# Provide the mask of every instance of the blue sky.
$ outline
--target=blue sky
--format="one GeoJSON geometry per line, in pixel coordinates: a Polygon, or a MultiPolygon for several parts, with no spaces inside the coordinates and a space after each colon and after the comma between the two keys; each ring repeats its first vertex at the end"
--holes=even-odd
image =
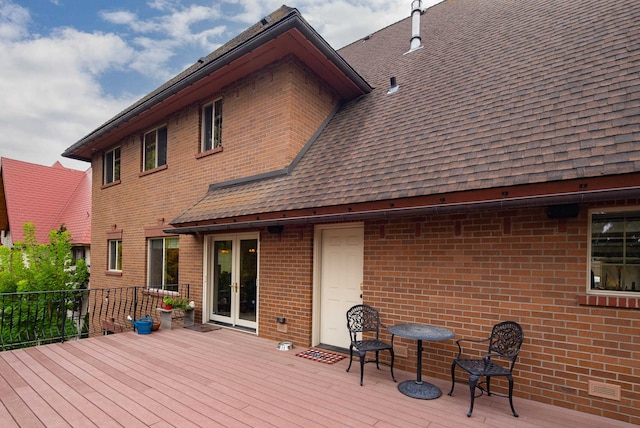
{"type": "MultiPolygon", "coordinates": [[[[285,2],[281,0],[148,0],[0,0],[0,156],[45,165],[59,161],[66,167],[85,170],[90,164],[60,157],[63,151],[113,116],[187,67],[283,4],[297,8],[308,22],[336,49],[354,41],[410,15],[411,0],[333,0],[329,1],[293,0],[285,2]]],[[[423,0],[423,8],[429,7],[441,0],[423,0]]]]}

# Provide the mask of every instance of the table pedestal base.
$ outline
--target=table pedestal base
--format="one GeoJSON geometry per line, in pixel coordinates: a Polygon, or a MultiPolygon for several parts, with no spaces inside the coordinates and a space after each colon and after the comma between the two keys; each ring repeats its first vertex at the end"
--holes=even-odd
{"type": "Polygon", "coordinates": [[[423,399],[427,400],[434,399],[440,397],[442,393],[440,389],[436,386],[427,382],[423,382],[419,383],[414,380],[408,380],[401,382],[398,386],[398,390],[402,393],[410,397],[419,399],[423,399]]]}

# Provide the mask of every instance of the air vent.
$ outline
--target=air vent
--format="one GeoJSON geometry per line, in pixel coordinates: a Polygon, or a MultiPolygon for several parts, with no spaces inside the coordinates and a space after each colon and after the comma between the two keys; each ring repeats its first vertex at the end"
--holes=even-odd
{"type": "Polygon", "coordinates": [[[621,401],[621,387],[618,385],[610,385],[602,382],[592,381],[590,380],[588,383],[588,394],[597,397],[621,401]]]}

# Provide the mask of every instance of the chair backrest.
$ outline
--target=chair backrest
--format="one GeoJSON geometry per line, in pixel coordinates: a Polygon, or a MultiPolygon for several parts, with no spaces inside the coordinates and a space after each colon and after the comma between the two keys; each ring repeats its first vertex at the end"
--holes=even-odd
{"type": "Polygon", "coordinates": [[[489,354],[498,354],[506,358],[511,360],[512,367],[519,352],[524,339],[523,331],[521,327],[518,323],[511,321],[507,321],[494,325],[489,342],[489,354]]]}
{"type": "Polygon", "coordinates": [[[347,326],[351,336],[352,340],[357,340],[358,333],[369,332],[375,332],[376,339],[378,339],[380,324],[380,319],[378,311],[372,307],[367,305],[355,305],[348,310],[346,314],[347,322],[347,326]]]}

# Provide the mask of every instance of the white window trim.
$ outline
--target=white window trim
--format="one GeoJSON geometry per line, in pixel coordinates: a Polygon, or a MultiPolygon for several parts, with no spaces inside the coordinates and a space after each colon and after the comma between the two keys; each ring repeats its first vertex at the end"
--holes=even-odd
{"type": "MultiPolygon", "coordinates": [[[[587,269],[586,288],[587,294],[595,295],[608,296],[633,297],[636,298],[640,297],[640,292],[636,291],[613,290],[595,289],[591,289],[592,256],[592,238],[593,214],[619,213],[628,212],[640,212],[640,206],[628,206],[624,207],[617,207],[595,208],[589,209],[588,214],[587,252],[587,269]]],[[[636,283],[636,287],[640,287],[640,283],[636,283]]]]}
{"type": "Polygon", "coordinates": [[[121,252],[121,248],[119,251],[118,241],[120,244],[120,248],[122,245],[122,239],[113,239],[108,241],[108,271],[113,272],[122,272],[122,266],[120,266],[120,269],[117,269],[118,258],[120,257],[121,263],[122,264],[121,252]],[[115,248],[116,252],[115,256],[115,260],[113,260],[112,255],[111,248],[112,242],[116,242],[116,246],[115,248]],[[116,268],[112,268],[113,265],[116,268]]]}
{"type": "Polygon", "coordinates": [[[142,165],[142,171],[144,172],[153,170],[167,164],[158,165],[158,155],[159,151],[158,144],[158,130],[165,128],[167,129],[167,151],[168,149],[168,124],[164,124],[152,129],[148,130],[143,134],[142,141],[142,156],[143,160],[142,165]],[[146,153],[147,155],[146,146],[146,139],[147,135],[154,132],[155,132],[155,163],[153,167],[148,169],[146,167],[146,153]]]}
{"type": "MultiPolygon", "coordinates": [[[[103,184],[107,185],[116,182],[120,180],[120,177],[116,178],[115,176],[116,166],[116,161],[115,154],[116,150],[120,150],[120,156],[121,154],[121,147],[119,146],[105,152],[104,151],[103,160],[103,184]],[[113,176],[111,181],[107,181],[107,157],[109,153],[113,153],[114,155],[112,159],[112,163],[111,168],[113,176]]],[[[120,157],[117,158],[120,159],[120,157]]]]}
{"type": "Polygon", "coordinates": [[[166,237],[151,237],[147,239],[147,289],[160,290],[166,290],[166,286],[175,286],[180,284],[165,284],[166,266],[166,241],[169,239],[178,239],[178,251],[179,249],[179,236],[168,236],[166,237]],[[151,275],[150,271],[151,267],[151,243],[155,240],[162,240],[163,244],[162,259],[162,265],[163,267],[161,284],[156,284],[152,285],[149,283],[151,275]]]}
{"type": "Polygon", "coordinates": [[[219,144],[215,146],[215,141],[213,141],[216,134],[215,129],[216,108],[215,107],[218,102],[220,102],[220,110],[222,110],[222,97],[219,97],[203,105],[201,109],[201,115],[202,119],[201,124],[201,137],[200,152],[202,153],[211,151],[223,146],[222,145],[222,138],[220,138],[219,144]],[[208,142],[206,136],[206,132],[205,109],[210,106],[212,107],[211,127],[212,131],[211,133],[212,137],[211,148],[209,149],[205,149],[206,143],[208,142]]]}

